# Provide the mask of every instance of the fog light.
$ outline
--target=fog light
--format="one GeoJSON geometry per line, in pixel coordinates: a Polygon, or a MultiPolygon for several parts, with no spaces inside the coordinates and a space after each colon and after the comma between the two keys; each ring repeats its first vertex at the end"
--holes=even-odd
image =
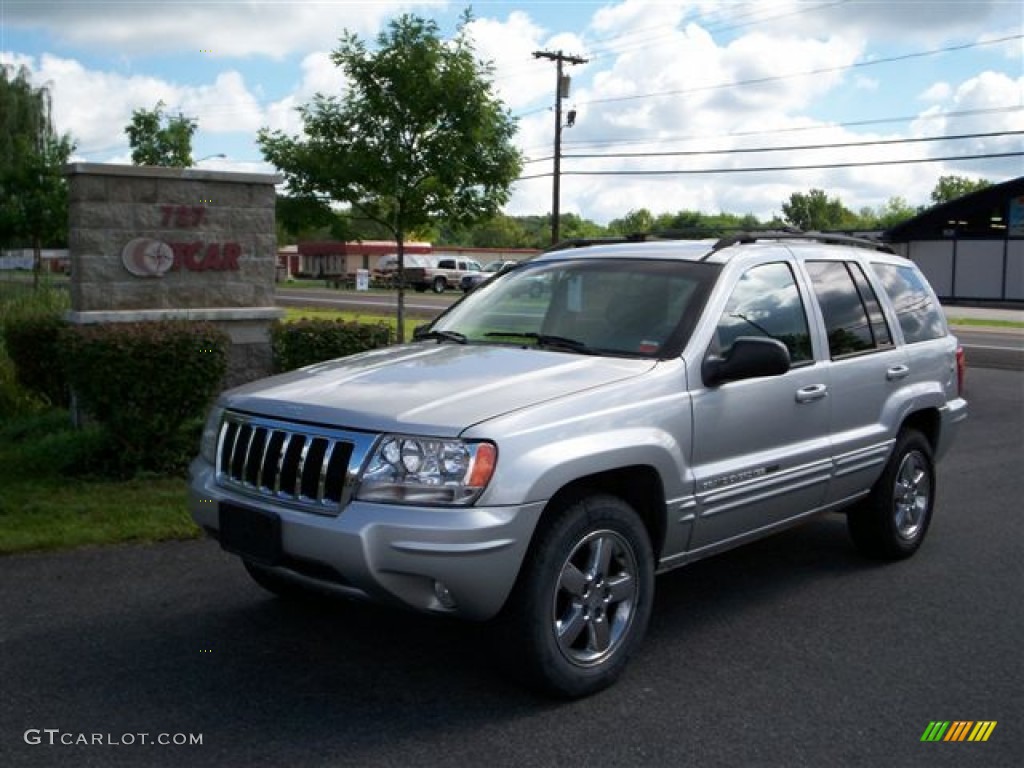
{"type": "Polygon", "coordinates": [[[441,581],[434,581],[434,588],[435,596],[444,608],[450,610],[455,608],[456,602],[453,596],[447,587],[441,581]]]}

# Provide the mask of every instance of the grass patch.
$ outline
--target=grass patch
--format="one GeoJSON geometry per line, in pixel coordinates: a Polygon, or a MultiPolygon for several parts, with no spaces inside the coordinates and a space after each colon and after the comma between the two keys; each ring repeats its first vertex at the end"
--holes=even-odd
{"type": "Polygon", "coordinates": [[[199,537],[200,532],[188,513],[186,481],[182,478],[150,477],[121,482],[80,480],[65,480],[58,478],[15,480],[5,477],[0,495],[0,554],[125,542],[148,542],[199,537]]]}
{"type": "Polygon", "coordinates": [[[47,409],[8,421],[0,431],[0,554],[127,542],[148,542],[199,537],[200,532],[188,513],[186,478],[151,475],[124,481],[98,479],[84,474],[97,453],[97,432],[72,429],[67,412],[47,409]]]}
{"type": "Polygon", "coordinates": [[[1019,321],[995,319],[955,317],[950,317],[947,322],[951,326],[995,327],[1000,328],[1007,328],[1024,329],[1024,321],[1019,321]]]}

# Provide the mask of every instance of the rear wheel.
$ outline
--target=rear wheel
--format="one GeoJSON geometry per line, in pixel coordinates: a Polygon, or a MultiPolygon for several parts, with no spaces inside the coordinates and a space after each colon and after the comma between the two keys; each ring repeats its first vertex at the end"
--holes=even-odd
{"type": "Polygon", "coordinates": [[[439,294],[444,292],[447,286],[446,279],[443,277],[436,277],[433,281],[432,286],[434,292],[439,294]]]}
{"type": "Polygon", "coordinates": [[[864,503],[849,512],[847,517],[849,534],[860,552],[868,557],[881,560],[898,560],[911,556],[922,544],[931,520],[935,497],[935,475],[931,446],[925,437],[915,430],[906,430],[900,434],[886,468],[864,503]]]}
{"type": "Polygon", "coordinates": [[[503,632],[516,668],[538,689],[557,696],[578,697],[592,694],[614,683],[647,630],[654,590],[653,554],[647,532],[635,511],[619,498],[596,493],[559,509],[538,533],[503,618],[503,632]]]}

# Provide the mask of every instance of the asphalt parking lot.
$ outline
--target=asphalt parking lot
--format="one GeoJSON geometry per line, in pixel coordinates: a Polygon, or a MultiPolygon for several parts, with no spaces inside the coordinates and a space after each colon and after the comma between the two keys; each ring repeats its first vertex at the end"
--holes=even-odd
{"type": "Polygon", "coordinates": [[[494,671],[483,628],[346,603],[293,606],[263,594],[212,541],[193,541],[0,558],[0,764],[15,766],[195,765],[510,766],[1017,766],[1024,755],[1024,691],[1019,639],[1024,635],[1024,523],[1018,509],[1024,493],[1024,377],[1019,372],[973,368],[969,376],[971,418],[939,473],[940,500],[929,539],[914,559],[889,566],[865,563],[848,543],[842,518],[830,517],[659,578],[653,625],[641,652],[617,686],[591,699],[568,703],[538,699],[494,671]],[[996,721],[985,743],[922,743],[922,733],[935,720],[996,721]],[[155,744],[162,737],[201,737],[202,744],[155,744]]]}

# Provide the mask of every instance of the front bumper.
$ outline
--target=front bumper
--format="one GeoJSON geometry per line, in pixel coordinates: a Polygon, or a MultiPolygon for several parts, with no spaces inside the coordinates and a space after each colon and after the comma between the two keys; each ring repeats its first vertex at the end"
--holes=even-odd
{"type": "Polygon", "coordinates": [[[270,571],[301,584],[332,592],[385,603],[397,603],[417,610],[453,614],[467,619],[482,620],[492,617],[501,609],[514,584],[544,503],[540,502],[519,506],[454,508],[422,507],[352,501],[336,516],[325,516],[276,504],[272,500],[231,491],[216,485],[214,467],[199,457],[190,468],[190,511],[195,522],[213,536],[219,538],[221,507],[229,515],[233,506],[261,511],[279,517],[282,558],[270,571]],[[438,596],[438,582],[447,590],[448,604],[443,604],[438,596]]]}

